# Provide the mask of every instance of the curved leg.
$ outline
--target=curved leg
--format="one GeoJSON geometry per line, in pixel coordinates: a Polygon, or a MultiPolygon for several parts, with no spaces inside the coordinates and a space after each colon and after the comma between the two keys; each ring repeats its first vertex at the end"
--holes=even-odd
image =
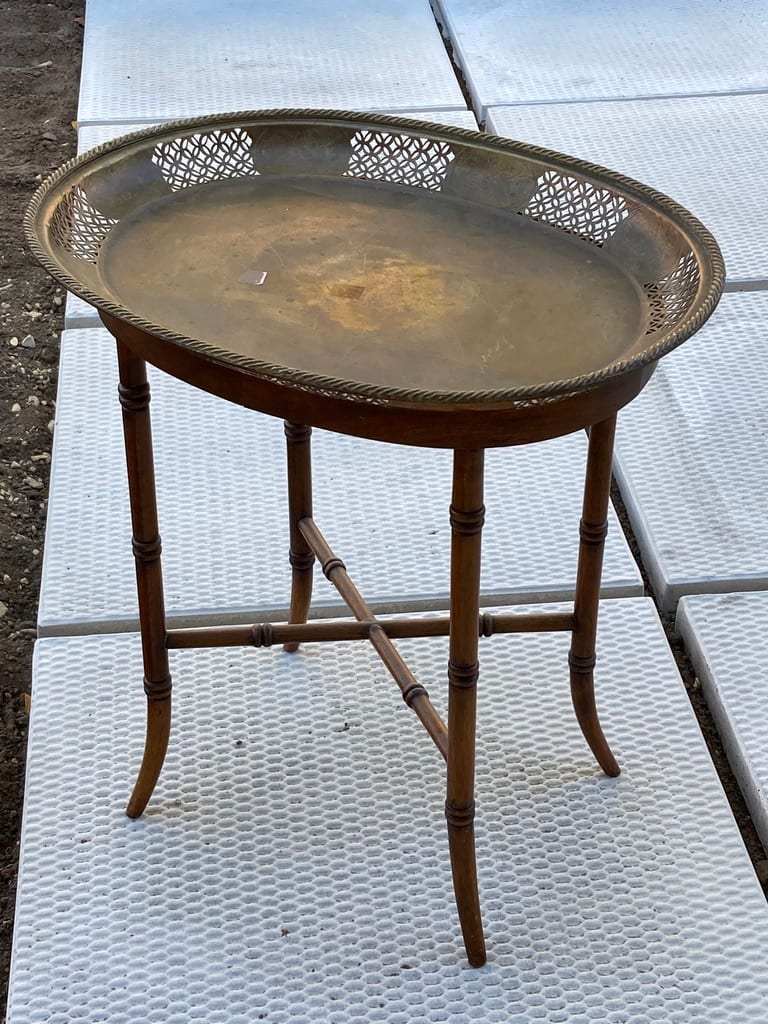
{"type": "Polygon", "coordinates": [[[474,777],[476,700],[481,534],[484,518],[483,495],[483,471],[484,451],[454,451],[453,494],[450,516],[452,530],[450,618],[448,740],[446,816],[454,887],[459,918],[469,963],[479,967],[485,963],[486,955],[479,900],[474,839],[474,777]]]}
{"type": "Polygon", "coordinates": [[[161,544],[158,529],[149,405],[150,393],[144,361],[118,340],[117,346],[120,377],[119,393],[122,409],[127,469],[130,499],[144,669],[144,687],[147,698],[147,727],[143,760],[126,812],[132,818],[140,816],[152,794],[161,770],[167,749],[171,715],[171,679],[168,662],[161,562],[161,544]]]}
{"type": "Polygon", "coordinates": [[[171,721],[171,699],[154,700],[148,696],[147,703],[146,735],[144,752],[140,769],[126,811],[127,817],[136,818],[142,814],[151,797],[163,766],[168,744],[171,721]]]}
{"type": "MultiPolygon", "coordinates": [[[[298,527],[299,520],[304,517],[312,517],[311,439],[311,427],[286,421],[284,425],[287,447],[288,489],[290,529],[290,546],[289,559],[292,570],[292,579],[289,623],[303,624],[307,621],[312,595],[314,555],[298,527]]],[[[299,643],[284,643],[284,651],[293,652],[298,651],[299,643]]]]}
{"type": "Polygon", "coordinates": [[[600,588],[604,545],[607,532],[607,516],[610,492],[613,448],[616,420],[615,416],[593,425],[590,430],[582,519],[580,525],[580,544],[574,610],[574,625],[569,659],[571,694],[575,713],[583,734],[603,771],[610,776],[620,775],[620,768],[605,738],[599,720],[595,703],[593,675],[600,588]]]}

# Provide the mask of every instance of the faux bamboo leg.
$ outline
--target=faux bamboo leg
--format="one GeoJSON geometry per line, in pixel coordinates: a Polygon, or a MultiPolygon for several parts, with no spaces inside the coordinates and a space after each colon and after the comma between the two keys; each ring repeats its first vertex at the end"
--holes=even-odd
{"type": "Polygon", "coordinates": [[[616,419],[615,415],[591,427],[580,534],[580,544],[574,610],[574,624],[569,660],[571,695],[576,716],[582,731],[601,768],[609,776],[619,776],[620,768],[601,729],[595,702],[593,675],[596,658],[595,649],[604,544],[607,533],[607,518],[611,481],[613,447],[616,419]]]}
{"type": "MultiPolygon", "coordinates": [[[[288,492],[289,505],[290,541],[289,559],[292,570],[292,579],[289,624],[304,624],[307,620],[312,596],[314,555],[298,526],[300,519],[312,516],[311,437],[311,427],[286,421],[284,427],[287,445],[288,492]]],[[[296,652],[299,647],[298,641],[283,644],[285,652],[296,652]]]]}
{"type": "Polygon", "coordinates": [[[479,899],[474,838],[474,778],[476,701],[481,535],[484,518],[483,493],[483,474],[484,454],[482,450],[454,451],[453,492],[450,519],[452,529],[449,664],[448,668],[449,694],[446,816],[454,887],[459,918],[469,963],[473,966],[483,966],[486,958],[479,899]]]}
{"type": "Polygon", "coordinates": [[[144,687],[147,698],[147,728],[143,760],[126,812],[132,819],[140,816],[151,796],[160,773],[167,749],[171,717],[171,680],[168,661],[161,561],[161,544],[158,528],[149,405],[150,393],[144,361],[123,344],[117,342],[120,378],[119,393],[122,409],[138,595],[144,669],[144,687]]]}

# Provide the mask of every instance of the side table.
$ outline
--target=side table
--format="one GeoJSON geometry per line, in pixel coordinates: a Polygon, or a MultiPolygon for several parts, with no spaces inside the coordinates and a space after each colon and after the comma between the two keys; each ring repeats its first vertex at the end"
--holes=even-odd
{"type": "Polygon", "coordinates": [[[468,959],[476,967],[485,962],[474,845],[475,720],[479,637],[505,632],[570,631],[569,682],[577,721],[599,765],[610,776],[620,771],[599,723],[592,680],[616,413],[643,388],[660,357],[693,334],[713,311],[723,286],[723,265],[715,241],[691,215],[663,196],[608,171],[506,140],[394,118],[331,112],[275,111],[224,115],[159,126],[101,147],[65,166],[40,188],[27,213],[26,231],[35,255],[61,283],[94,304],[117,342],[147,704],[145,756],[126,813],[140,816],[153,792],[168,745],[171,717],[170,650],[189,647],[280,644],[294,653],[305,642],[369,640],[447,763],[446,816],[457,907],[468,959]],[[146,362],[221,398],[284,419],[287,444],[291,585],[289,622],[169,629],[165,617],[146,362]],[[380,441],[453,449],[450,610],[447,617],[377,619],[313,519],[310,441],[312,426],[380,441]],[[484,449],[530,443],[585,429],[590,433],[573,612],[480,613],[480,580],[484,449]],[[449,636],[447,723],[397,651],[397,637],[449,636]],[[309,621],[314,560],[348,605],[352,621],[309,621]]]}

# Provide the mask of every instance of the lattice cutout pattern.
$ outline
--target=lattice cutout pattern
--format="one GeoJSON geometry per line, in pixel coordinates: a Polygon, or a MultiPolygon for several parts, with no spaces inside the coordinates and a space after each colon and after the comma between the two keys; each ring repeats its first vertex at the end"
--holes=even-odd
{"type": "Polygon", "coordinates": [[[699,284],[699,270],[696,258],[692,252],[681,257],[676,268],[657,282],[644,285],[650,308],[650,317],[646,335],[672,327],[681,320],[693,301],[699,284]]]}
{"type": "Polygon", "coordinates": [[[51,234],[55,242],[78,259],[93,263],[97,262],[99,252],[106,236],[117,221],[102,214],[91,205],[83,189],[77,184],[62,199],[57,206],[51,218],[51,234]]]}
{"type": "Polygon", "coordinates": [[[259,173],[254,164],[251,153],[252,139],[242,128],[233,128],[183,137],[157,145],[152,160],[160,169],[171,188],[176,191],[205,182],[253,176],[259,173]]]}
{"type": "Polygon", "coordinates": [[[582,179],[553,170],[548,170],[539,178],[537,190],[524,211],[527,216],[560,228],[600,247],[614,234],[619,225],[629,214],[627,204],[623,197],[582,179]]]}
{"type": "Polygon", "coordinates": [[[352,155],[346,176],[389,182],[435,190],[441,189],[448,167],[455,155],[448,144],[430,139],[362,129],[352,137],[352,155]]]}

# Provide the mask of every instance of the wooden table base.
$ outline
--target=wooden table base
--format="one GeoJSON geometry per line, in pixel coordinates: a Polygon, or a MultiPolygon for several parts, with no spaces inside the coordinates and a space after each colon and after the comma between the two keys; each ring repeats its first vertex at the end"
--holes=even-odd
{"type": "Polygon", "coordinates": [[[453,468],[450,617],[377,619],[349,577],[343,562],[331,550],[312,516],[310,426],[286,422],[292,584],[289,623],[168,629],[165,616],[149,408],[150,395],[144,360],[118,340],[120,386],[130,498],[147,705],[147,729],[143,761],[126,813],[138,818],[150,798],[162,768],[169,737],[171,713],[171,682],[168,649],[282,643],[287,651],[296,651],[302,642],[368,639],[447,762],[446,814],[455,896],[468,960],[474,967],[484,964],[486,956],[478,892],[474,837],[474,781],[476,699],[479,637],[501,632],[572,631],[569,659],[571,692],[576,717],[590,747],[606,774],[619,775],[619,767],[602,732],[595,705],[593,676],[599,595],[610,486],[615,415],[591,426],[574,607],[573,613],[481,614],[479,608],[481,537],[485,511],[483,504],[483,448],[455,449],[453,468]],[[446,724],[392,643],[393,638],[449,635],[448,720],[446,724]],[[353,622],[308,622],[315,558],[354,616],[353,622]]]}

